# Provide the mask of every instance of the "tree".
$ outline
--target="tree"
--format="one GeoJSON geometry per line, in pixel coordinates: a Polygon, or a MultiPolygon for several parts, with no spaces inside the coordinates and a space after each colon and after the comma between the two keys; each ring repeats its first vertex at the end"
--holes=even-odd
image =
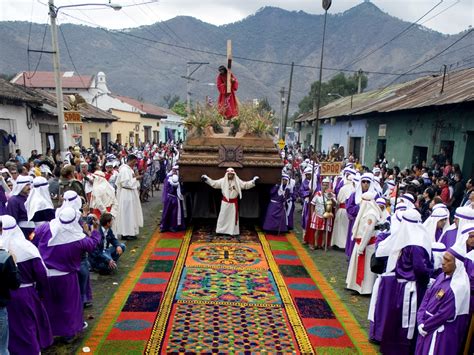
{"type": "Polygon", "coordinates": [[[187,115],[186,104],[183,102],[179,101],[175,103],[171,109],[172,111],[181,116],[186,117],[187,115]]]}
{"type": "MultiPolygon", "coordinates": [[[[357,93],[358,87],[358,73],[354,73],[353,75],[347,76],[343,73],[339,73],[327,82],[322,83],[321,88],[321,95],[320,108],[333,101],[340,98],[339,96],[349,96],[357,93]],[[331,96],[327,95],[330,93],[335,94],[331,96]]],[[[313,82],[309,94],[302,99],[298,105],[299,109],[299,113],[311,112],[313,109],[313,104],[315,97],[317,100],[317,95],[319,86],[319,82],[313,82]]],[[[368,83],[368,77],[362,73],[361,84],[362,91],[366,88],[368,83]]]]}
{"type": "Polygon", "coordinates": [[[274,111],[269,103],[268,99],[265,97],[259,100],[258,101],[257,109],[259,113],[267,112],[271,112],[273,113],[274,111]]]}
{"type": "Polygon", "coordinates": [[[168,93],[167,95],[163,96],[163,98],[165,105],[168,109],[172,109],[175,104],[180,100],[180,97],[177,95],[172,95],[168,93]]]}

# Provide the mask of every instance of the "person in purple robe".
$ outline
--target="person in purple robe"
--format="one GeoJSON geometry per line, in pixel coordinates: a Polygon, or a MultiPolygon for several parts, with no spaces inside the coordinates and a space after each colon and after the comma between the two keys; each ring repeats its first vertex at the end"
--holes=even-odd
{"type": "Polygon", "coordinates": [[[375,198],[380,197],[375,188],[375,184],[373,180],[373,175],[370,173],[364,173],[360,178],[360,182],[357,181],[357,179],[352,179],[355,183],[355,191],[350,195],[345,204],[347,215],[349,219],[349,223],[345,251],[348,260],[349,260],[353,250],[356,241],[352,238],[352,232],[353,226],[358,214],[359,210],[359,206],[362,198],[362,194],[368,192],[375,194],[375,198]]]}
{"type": "Polygon", "coordinates": [[[31,189],[32,177],[20,175],[17,179],[12,191],[6,207],[6,214],[14,217],[23,233],[25,238],[29,239],[31,234],[34,230],[35,226],[34,222],[28,222],[28,216],[27,211],[25,206],[25,202],[26,202],[31,189]]]}
{"type": "Polygon", "coordinates": [[[299,191],[299,195],[302,201],[303,201],[302,212],[301,226],[303,230],[306,230],[307,224],[309,217],[310,205],[311,189],[311,185],[312,169],[308,167],[304,171],[304,178],[301,184],[299,191]]]}
{"type": "Polygon", "coordinates": [[[1,218],[2,226],[2,239],[6,248],[12,252],[15,257],[21,281],[20,287],[16,290],[11,291],[11,300],[7,307],[9,318],[9,350],[11,354],[38,354],[53,343],[53,338],[49,318],[44,306],[41,300],[49,287],[46,268],[38,250],[33,244],[25,239],[14,218],[4,214],[1,218]]]}
{"type": "Polygon", "coordinates": [[[44,234],[40,238],[39,250],[47,267],[50,287],[45,302],[46,309],[51,323],[53,335],[68,338],[73,337],[87,325],[83,320],[83,307],[77,274],[80,269],[83,252],[92,252],[100,241],[99,222],[95,216],[91,215],[93,221],[91,233],[87,224],[81,227],[78,215],[74,209],[68,206],[60,211],[58,217],[36,229],[36,235],[44,234]]]}
{"type": "Polygon", "coordinates": [[[459,207],[455,210],[454,218],[454,222],[444,233],[441,237],[439,241],[444,244],[448,248],[455,244],[460,234],[460,232],[465,224],[474,222],[474,209],[469,206],[459,207]]]}
{"type": "Polygon", "coordinates": [[[162,200],[163,205],[165,204],[166,200],[168,197],[168,191],[170,187],[169,184],[169,178],[170,178],[174,175],[180,176],[179,175],[179,167],[180,166],[176,165],[175,166],[174,165],[169,173],[166,173],[166,175],[163,181],[161,182],[163,183],[162,200]]]}
{"type": "Polygon", "coordinates": [[[289,183],[289,176],[286,174],[282,174],[281,183],[273,186],[270,192],[270,201],[266,213],[265,219],[262,227],[264,231],[281,233],[285,233],[288,231],[287,214],[287,200],[290,196],[289,183]]]}
{"type": "Polygon", "coordinates": [[[394,292],[383,300],[387,308],[385,322],[382,335],[380,350],[383,354],[395,354],[400,355],[413,353],[415,349],[417,333],[416,322],[416,314],[427,288],[433,268],[431,260],[431,241],[421,221],[421,216],[416,209],[407,209],[402,216],[402,220],[395,234],[387,265],[387,272],[394,272],[394,292]]]}
{"type": "Polygon", "coordinates": [[[11,193],[11,191],[6,182],[4,177],[0,174],[0,216],[6,214],[7,194],[11,193]]]}
{"type": "MultiPolygon", "coordinates": [[[[184,214],[183,196],[181,192],[181,186],[178,175],[172,175],[167,179],[168,188],[166,189],[167,197],[165,200],[163,210],[161,222],[160,227],[161,232],[169,231],[174,232],[185,229],[184,214]]],[[[164,188],[163,193],[166,192],[164,188]]]]}
{"type": "Polygon", "coordinates": [[[33,178],[32,188],[25,203],[25,206],[27,211],[28,221],[34,222],[36,226],[43,224],[50,221],[55,218],[55,211],[54,207],[49,190],[49,183],[43,176],[33,178]]]}
{"type": "Polygon", "coordinates": [[[466,329],[469,312],[469,302],[470,292],[469,279],[464,266],[466,251],[466,242],[456,244],[444,254],[442,265],[443,273],[439,275],[434,283],[427,291],[421,303],[417,313],[418,331],[419,335],[417,341],[415,355],[433,354],[457,354],[462,348],[462,342],[465,335],[457,333],[461,331],[460,324],[466,329]]]}
{"type": "Polygon", "coordinates": [[[296,197],[296,191],[295,193],[296,187],[296,182],[291,176],[288,185],[289,191],[289,195],[287,199],[287,221],[288,219],[287,226],[289,231],[294,229],[294,216],[296,197]]]}

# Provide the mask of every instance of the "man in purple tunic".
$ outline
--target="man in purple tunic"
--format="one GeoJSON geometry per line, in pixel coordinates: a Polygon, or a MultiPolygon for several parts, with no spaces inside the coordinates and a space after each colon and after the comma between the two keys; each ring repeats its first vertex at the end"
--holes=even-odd
{"type": "Polygon", "coordinates": [[[74,336],[83,329],[85,322],[83,322],[83,305],[79,288],[78,275],[81,263],[81,258],[84,252],[92,252],[100,241],[99,224],[96,216],[93,220],[92,231],[89,236],[89,228],[86,223],[82,228],[79,223],[79,218],[75,210],[69,206],[60,211],[58,217],[49,223],[43,225],[36,229],[36,234],[40,236],[39,249],[48,270],[50,289],[45,300],[45,304],[52,327],[53,335],[69,338],[74,336]]]}
{"type": "Polygon", "coordinates": [[[395,271],[396,283],[395,292],[391,294],[389,300],[385,299],[388,308],[382,336],[380,349],[383,354],[395,354],[400,355],[413,353],[416,343],[416,313],[426,290],[432,272],[431,251],[431,242],[421,222],[421,216],[417,210],[409,209],[402,214],[402,221],[396,232],[396,236],[387,264],[387,271],[395,271]]]}
{"type": "Polygon", "coordinates": [[[304,171],[304,178],[301,184],[299,192],[300,197],[303,202],[302,215],[301,226],[304,231],[306,228],[309,216],[310,204],[311,192],[312,194],[311,187],[312,169],[308,167],[304,171]]]}
{"type": "Polygon", "coordinates": [[[459,236],[461,231],[466,224],[474,222],[474,209],[469,206],[459,207],[455,210],[454,223],[447,229],[440,239],[440,242],[444,244],[448,248],[455,244],[459,236]]]}
{"type": "Polygon", "coordinates": [[[47,271],[44,265],[38,250],[33,244],[25,239],[23,234],[13,217],[6,215],[1,217],[2,225],[2,234],[0,238],[4,241],[5,247],[12,252],[15,256],[21,281],[20,288],[11,292],[11,300],[7,307],[9,316],[9,330],[10,334],[9,347],[10,354],[39,354],[41,350],[46,348],[53,343],[53,340],[49,318],[39,296],[43,297],[48,288],[48,284],[47,271]]]}
{"type": "Polygon", "coordinates": [[[281,233],[285,233],[288,231],[287,216],[287,199],[289,198],[290,192],[288,182],[289,184],[289,176],[286,174],[282,174],[281,183],[273,186],[270,192],[270,201],[267,210],[263,225],[263,230],[273,232],[281,233]]]}
{"type": "Polygon", "coordinates": [[[370,173],[364,173],[360,178],[360,183],[355,182],[355,191],[350,195],[345,204],[347,214],[349,219],[349,223],[346,243],[345,252],[349,261],[356,241],[352,237],[352,229],[358,213],[359,211],[359,205],[361,201],[363,193],[369,192],[375,194],[375,198],[381,197],[377,193],[375,187],[373,179],[373,175],[370,173]]]}
{"type": "Polygon", "coordinates": [[[175,166],[174,165],[169,173],[166,173],[166,175],[163,181],[162,201],[163,205],[165,204],[166,200],[168,197],[168,191],[170,187],[169,184],[168,180],[174,175],[179,176],[179,167],[180,166],[176,165],[175,166]]]}
{"type": "Polygon", "coordinates": [[[460,324],[466,329],[469,312],[469,302],[470,292],[469,279],[464,266],[466,246],[458,243],[450,249],[444,254],[442,266],[443,273],[439,275],[434,283],[427,291],[419,308],[417,313],[418,329],[419,334],[416,346],[416,355],[433,354],[456,354],[461,350],[462,346],[463,337],[457,333],[461,331],[460,324]]]}
{"type": "Polygon", "coordinates": [[[30,235],[33,231],[36,225],[32,222],[28,222],[28,218],[27,211],[25,206],[25,202],[26,202],[31,189],[32,177],[20,175],[17,179],[12,191],[11,196],[8,201],[6,209],[6,214],[14,217],[23,233],[25,238],[29,239],[30,235]]]}
{"type": "Polygon", "coordinates": [[[183,200],[184,199],[181,193],[181,188],[178,175],[171,175],[164,184],[169,187],[163,189],[163,194],[166,191],[167,196],[164,200],[164,204],[160,228],[161,232],[169,231],[174,232],[185,229],[184,217],[183,200]]]}

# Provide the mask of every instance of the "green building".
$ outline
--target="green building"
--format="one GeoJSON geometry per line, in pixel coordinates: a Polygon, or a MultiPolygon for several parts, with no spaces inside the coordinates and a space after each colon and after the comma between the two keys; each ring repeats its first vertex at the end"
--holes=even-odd
{"type": "Polygon", "coordinates": [[[460,165],[465,177],[474,176],[474,67],[445,74],[423,77],[407,82],[337,100],[321,108],[320,115],[323,138],[325,134],[331,137],[331,144],[340,145],[348,141],[346,136],[337,137],[338,125],[364,121],[365,133],[359,133],[363,138],[363,162],[370,167],[380,155],[384,155],[391,167],[396,165],[402,168],[424,162],[431,163],[433,155],[438,155],[443,148],[447,157],[460,165]]]}

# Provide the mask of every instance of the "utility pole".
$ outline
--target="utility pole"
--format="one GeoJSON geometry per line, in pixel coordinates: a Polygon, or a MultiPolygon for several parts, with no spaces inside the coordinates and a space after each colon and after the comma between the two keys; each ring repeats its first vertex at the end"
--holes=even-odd
{"type": "Polygon", "coordinates": [[[57,26],[56,24],[57,10],[54,4],[54,0],[50,0],[48,1],[51,26],[52,48],[53,63],[56,91],[57,112],[59,132],[59,149],[63,160],[65,156],[67,147],[69,145],[69,141],[67,131],[67,126],[64,120],[64,107],[62,87],[60,67],[60,62],[58,41],[57,26]]]}
{"type": "Polygon", "coordinates": [[[284,126],[283,128],[284,120],[284,116],[285,96],[285,87],[282,87],[280,91],[280,104],[281,102],[280,109],[280,121],[279,138],[284,140],[284,126]]]}
{"type": "MultiPolygon", "coordinates": [[[[315,154],[318,150],[319,144],[319,115],[321,100],[321,95],[322,73],[323,67],[324,49],[326,28],[327,16],[327,12],[331,5],[332,1],[330,0],[323,0],[322,6],[325,11],[324,18],[323,32],[321,52],[319,72],[319,83],[317,97],[316,115],[314,127],[314,147],[313,147],[315,154]]],[[[313,104],[313,113],[315,108],[313,104]]]]}
{"type": "Polygon", "coordinates": [[[358,94],[362,93],[362,77],[363,73],[362,69],[359,69],[358,74],[358,92],[357,92],[358,94]]]}
{"type": "Polygon", "coordinates": [[[202,65],[206,65],[210,63],[208,62],[196,62],[190,61],[192,62],[187,62],[187,71],[186,76],[181,76],[181,78],[183,78],[187,80],[187,102],[186,109],[188,116],[190,115],[191,111],[191,81],[196,81],[196,79],[191,77],[202,65]],[[197,65],[197,66],[192,72],[191,70],[191,65],[197,65]]]}
{"type": "Polygon", "coordinates": [[[283,135],[285,138],[286,134],[286,130],[288,119],[289,109],[291,94],[292,86],[292,82],[294,66],[294,62],[293,61],[291,67],[290,76],[289,87],[287,100],[286,105],[286,111],[283,126],[283,135]]]}

